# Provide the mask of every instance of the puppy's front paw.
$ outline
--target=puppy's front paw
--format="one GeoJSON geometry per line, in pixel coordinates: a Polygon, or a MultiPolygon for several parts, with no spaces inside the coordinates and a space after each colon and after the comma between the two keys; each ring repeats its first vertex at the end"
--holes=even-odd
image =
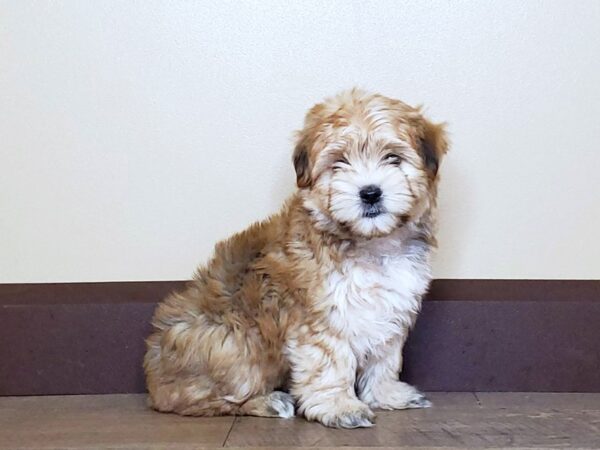
{"type": "Polygon", "coordinates": [[[361,394],[360,398],[372,408],[391,410],[398,409],[404,409],[427,408],[433,405],[425,396],[425,395],[412,386],[406,383],[398,381],[394,381],[379,385],[375,388],[361,394]]]}
{"type": "Polygon", "coordinates": [[[352,429],[352,428],[371,427],[374,425],[375,415],[367,405],[357,400],[351,399],[336,401],[335,404],[326,404],[316,405],[305,410],[305,414],[308,420],[316,420],[328,427],[352,429]]]}
{"type": "Polygon", "coordinates": [[[430,400],[428,400],[424,394],[418,391],[417,390],[416,396],[411,400],[407,403],[407,409],[410,408],[428,408],[432,406],[432,404],[430,400]]]}
{"type": "Polygon", "coordinates": [[[322,423],[327,426],[337,428],[345,428],[349,429],[365,427],[373,427],[375,415],[368,409],[364,410],[355,410],[342,412],[338,414],[331,414],[324,416],[322,423]]]}

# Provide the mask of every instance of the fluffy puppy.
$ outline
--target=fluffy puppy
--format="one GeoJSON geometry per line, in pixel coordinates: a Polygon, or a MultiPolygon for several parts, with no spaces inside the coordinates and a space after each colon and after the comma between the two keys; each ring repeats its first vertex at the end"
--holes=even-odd
{"type": "Polygon", "coordinates": [[[151,405],[159,411],[202,416],[233,414],[291,418],[297,412],[327,426],[349,428],[372,426],[374,419],[373,409],[398,409],[427,407],[429,403],[417,389],[398,380],[402,364],[402,348],[431,279],[430,254],[435,244],[433,232],[439,163],[448,146],[443,126],[427,121],[419,109],[380,95],[353,90],[325,100],[308,111],[293,154],[298,189],[277,214],[220,243],[208,264],[200,268],[182,293],[173,293],[158,306],[153,320],[154,332],[148,339],[144,364],[151,405]]]}

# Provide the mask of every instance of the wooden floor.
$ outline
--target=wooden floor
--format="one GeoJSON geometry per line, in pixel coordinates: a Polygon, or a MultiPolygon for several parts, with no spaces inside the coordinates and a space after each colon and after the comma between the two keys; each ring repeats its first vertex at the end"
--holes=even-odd
{"type": "Polygon", "coordinates": [[[458,393],[433,393],[428,396],[435,403],[431,409],[379,413],[376,426],[370,429],[352,430],[333,430],[299,418],[286,420],[243,417],[191,418],[153,412],[145,407],[145,395],[66,396],[42,397],[0,397],[0,449],[96,448],[101,449],[188,449],[228,447],[266,447],[270,448],[327,447],[464,448],[600,448],[600,394],[458,393]]]}

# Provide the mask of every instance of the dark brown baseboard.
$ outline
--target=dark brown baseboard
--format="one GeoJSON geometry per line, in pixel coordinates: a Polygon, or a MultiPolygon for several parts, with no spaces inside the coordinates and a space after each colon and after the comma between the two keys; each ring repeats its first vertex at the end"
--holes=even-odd
{"type": "MultiPolygon", "coordinates": [[[[600,280],[435,280],[405,351],[405,367],[402,378],[427,391],[509,391],[600,392],[600,280]]],[[[0,284],[0,395],[87,394],[145,392],[142,364],[144,339],[150,332],[149,322],[156,304],[170,291],[182,288],[184,282],[115,282],[108,283],[0,284]]]]}

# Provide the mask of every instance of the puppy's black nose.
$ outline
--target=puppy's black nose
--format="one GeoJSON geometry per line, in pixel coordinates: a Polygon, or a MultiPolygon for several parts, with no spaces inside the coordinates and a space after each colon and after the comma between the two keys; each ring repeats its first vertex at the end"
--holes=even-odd
{"type": "Polygon", "coordinates": [[[360,197],[364,203],[372,205],[378,202],[381,198],[382,194],[382,190],[377,186],[373,185],[369,185],[361,189],[359,193],[360,197]]]}

